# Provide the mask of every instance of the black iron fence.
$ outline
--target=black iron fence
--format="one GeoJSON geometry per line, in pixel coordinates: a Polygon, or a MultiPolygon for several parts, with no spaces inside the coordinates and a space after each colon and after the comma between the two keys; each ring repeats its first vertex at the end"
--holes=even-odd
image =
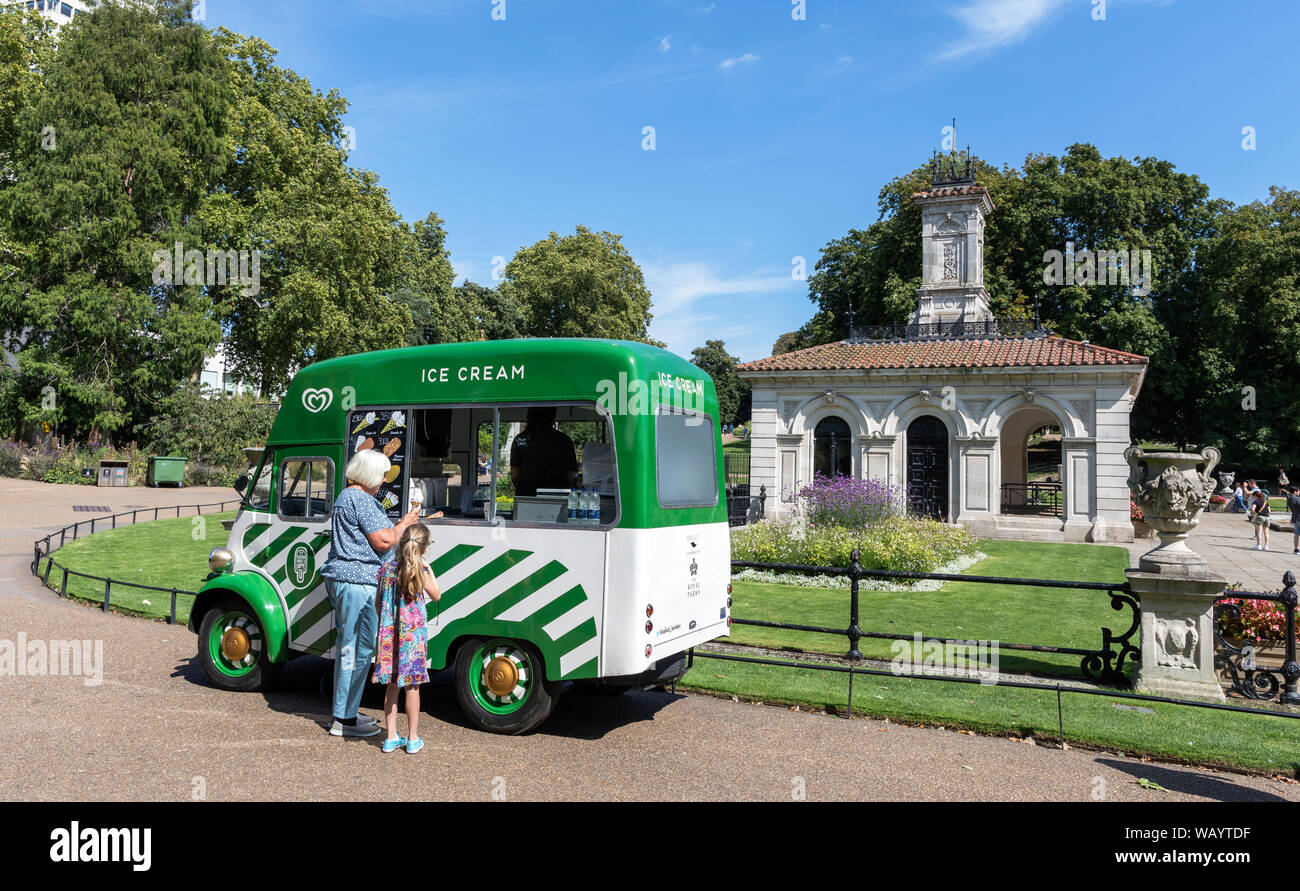
{"type": "MultiPolygon", "coordinates": [[[[899,671],[896,667],[874,668],[859,664],[864,659],[857,645],[864,638],[913,641],[916,635],[863,631],[860,624],[860,582],[868,578],[931,580],[1097,591],[1106,593],[1114,610],[1130,610],[1128,627],[1118,634],[1103,625],[1100,648],[1090,649],[998,642],[998,648],[1080,656],[1080,673],[1090,684],[1036,683],[1032,675],[996,675],[996,686],[1056,692],[1062,743],[1064,739],[1062,694],[1090,695],[1287,718],[1300,718],[1300,711],[1285,711],[1150,695],[1117,689],[1114,685],[1128,682],[1123,669],[1140,661],[1137,639],[1141,613],[1138,595],[1125,583],[1104,583],[862,569],[859,552],[854,549],[849,567],[837,567],[733,561],[733,569],[747,568],[812,575],[846,576],[850,579],[847,628],[841,628],[755,620],[732,617],[732,624],[825,634],[847,638],[848,648],[842,664],[751,656],[692,648],[689,665],[700,658],[846,674],[848,682],[848,717],[852,717],[854,675],[941,681],[950,683],[985,684],[988,680],[973,673],[899,671]]],[[[1297,600],[1294,577],[1286,573],[1287,589],[1278,595],[1233,593],[1228,599],[1259,599],[1280,601],[1287,610],[1287,626],[1290,636],[1281,686],[1284,695],[1295,694],[1295,679],[1300,678],[1300,669],[1295,660],[1294,613],[1297,600]]],[[[967,645],[972,641],[923,636],[923,643],[967,645]]],[[[1262,685],[1251,676],[1250,684],[1262,685]]],[[[1265,680],[1262,688],[1274,686],[1265,680]]]]}
{"type": "Polygon", "coordinates": [[[1278,593],[1233,591],[1218,600],[1214,609],[1216,652],[1213,665],[1229,680],[1229,690],[1251,700],[1275,700],[1286,705],[1300,705],[1300,695],[1297,691],[1297,682],[1300,678],[1300,666],[1297,662],[1296,643],[1296,608],[1300,598],[1297,592],[1295,575],[1288,570],[1283,577],[1283,590],[1278,593]],[[1271,645],[1244,640],[1230,641],[1220,632],[1220,620],[1224,615],[1233,620],[1242,619],[1243,601],[1254,601],[1280,604],[1284,615],[1282,627],[1276,632],[1284,636],[1271,645]],[[1281,652],[1275,657],[1268,652],[1275,649],[1281,652]]]}
{"type": "Polygon", "coordinates": [[[765,486],[760,486],[758,493],[752,492],[750,484],[750,454],[746,452],[724,453],[724,474],[729,525],[734,527],[746,525],[765,518],[765,503],[767,495],[765,486]]]}
{"type": "Polygon", "coordinates": [[[933,338],[1044,337],[1051,331],[1040,319],[1030,319],[993,319],[974,321],[959,319],[941,322],[923,323],[901,323],[850,327],[850,340],[907,340],[933,338]]]}
{"type": "Polygon", "coordinates": [[[1002,483],[1001,488],[1001,513],[1034,516],[1063,516],[1062,503],[1062,484],[1047,482],[1030,482],[1026,483],[1002,483]]]}
{"type": "Polygon", "coordinates": [[[88,527],[87,536],[108,528],[115,528],[163,518],[175,511],[175,518],[182,517],[182,511],[194,510],[196,516],[203,515],[203,508],[216,508],[208,513],[219,513],[229,506],[242,504],[241,498],[212,503],[136,509],[102,517],[95,517],[66,526],[35,541],[31,572],[47,587],[64,597],[68,596],[69,578],[80,578],[104,583],[102,609],[109,612],[114,587],[161,592],[170,594],[169,623],[175,625],[177,612],[177,597],[182,596],[194,596],[195,592],[182,589],[154,586],[85,573],[70,569],[57,563],[52,556],[54,551],[79,538],[83,527],[88,527]],[[50,577],[57,570],[58,584],[51,584],[50,577]]]}
{"type": "MultiPolygon", "coordinates": [[[[1107,626],[1100,629],[1100,646],[1094,649],[999,642],[997,648],[1013,651],[1046,653],[1080,657],[1080,671],[1084,679],[1095,683],[1116,684],[1126,682],[1125,667],[1137,662],[1140,655],[1136,637],[1140,624],[1140,607],[1137,596],[1126,583],[1087,582],[865,569],[859,564],[860,554],[854,549],[850,566],[840,567],[733,561],[733,569],[747,568],[812,575],[843,576],[850,579],[847,628],[836,628],[733,618],[733,624],[833,635],[847,638],[846,660],[858,661],[863,658],[858,646],[862,638],[911,641],[916,635],[891,632],[864,631],[860,625],[860,582],[865,579],[930,580],[1043,588],[1099,591],[1107,595],[1112,609],[1129,611],[1127,628],[1118,634],[1107,626]]],[[[967,640],[929,636],[923,642],[950,645],[968,644],[967,640]]]]}

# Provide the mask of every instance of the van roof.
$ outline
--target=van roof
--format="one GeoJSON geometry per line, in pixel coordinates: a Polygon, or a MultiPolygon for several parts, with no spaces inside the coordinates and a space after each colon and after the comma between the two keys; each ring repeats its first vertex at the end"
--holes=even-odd
{"type": "Polygon", "coordinates": [[[301,369],[291,382],[267,442],[272,443],[308,443],[336,441],[344,424],[332,422],[349,406],[490,402],[596,400],[604,389],[625,390],[639,380],[662,393],[665,404],[680,387],[695,388],[704,399],[696,405],[716,414],[716,391],[707,373],[674,353],[645,343],[604,339],[548,338],[503,340],[427,345],[362,353],[321,361],[301,369]]]}

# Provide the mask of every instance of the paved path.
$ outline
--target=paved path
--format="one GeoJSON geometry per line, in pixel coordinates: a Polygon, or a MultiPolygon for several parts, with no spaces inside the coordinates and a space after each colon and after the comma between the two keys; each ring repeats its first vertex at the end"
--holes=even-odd
{"type": "Polygon", "coordinates": [[[231,694],[208,687],[195,660],[195,638],[185,628],[109,614],[61,599],[42,589],[28,573],[31,539],[83,515],[71,512],[72,504],[141,505],[189,503],[223,498],[227,490],[117,490],[38,485],[0,479],[0,640],[103,640],[103,683],[90,686],[80,677],[0,677],[0,798],[7,800],[188,800],[200,788],[208,800],[381,800],[398,795],[415,799],[788,800],[801,787],[809,800],[1093,800],[1100,790],[1107,800],[1300,801],[1300,785],[1198,769],[1147,763],[1110,754],[1053,749],[1002,739],[819,715],[690,695],[635,693],[618,698],[567,694],[544,729],[527,737],[499,737],[467,729],[446,683],[426,686],[425,749],[419,756],[382,755],[373,740],[345,741],[327,735],[328,708],[317,692],[325,661],[305,658],[288,665],[275,693],[231,694]],[[1136,782],[1147,777],[1172,792],[1147,791],[1136,782]]]}
{"type": "MultiPolygon", "coordinates": [[[[1300,555],[1293,554],[1293,537],[1292,533],[1271,532],[1270,551],[1252,551],[1254,543],[1253,527],[1244,520],[1244,514],[1204,512],[1188,540],[1189,547],[1206,558],[1213,569],[1223,575],[1228,582],[1240,582],[1247,591],[1279,591],[1282,587],[1282,575],[1289,570],[1300,576],[1300,555]]],[[[1158,539],[1139,539],[1127,545],[1134,566],[1141,555],[1158,544],[1158,539]]],[[[1289,513],[1275,511],[1275,519],[1289,521],[1289,513]]]]}

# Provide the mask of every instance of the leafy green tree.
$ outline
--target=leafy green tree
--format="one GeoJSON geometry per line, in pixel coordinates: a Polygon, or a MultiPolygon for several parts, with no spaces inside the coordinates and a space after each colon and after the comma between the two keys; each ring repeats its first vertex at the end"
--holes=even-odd
{"type": "Polygon", "coordinates": [[[28,333],[4,396],[11,426],[38,419],[64,423],[64,430],[87,433],[91,439],[122,430],[197,368],[221,335],[201,285],[154,282],[153,252],[175,242],[204,245],[204,227],[198,212],[207,189],[228,162],[225,122],[232,96],[224,58],[208,31],[183,19],[187,3],[163,4],[157,10],[137,5],[105,5],[63,29],[57,54],[45,61],[45,87],[15,118],[14,184],[0,191],[0,214],[21,250],[10,257],[11,272],[0,281],[0,331],[28,333]]]}
{"type": "Polygon", "coordinates": [[[547,238],[519,250],[504,270],[504,281],[497,289],[505,299],[516,301],[522,309],[525,321],[524,331],[528,336],[613,338],[652,342],[648,336],[651,298],[640,269],[621,242],[621,236],[606,231],[598,233],[580,224],[573,235],[563,237],[552,231],[547,238]]]}
{"type": "MultiPolygon", "coordinates": [[[[988,219],[985,242],[985,283],[995,315],[1014,318],[1030,316],[1037,301],[1042,318],[1059,334],[1149,356],[1152,361],[1133,419],[1134,437],[1194,441],[1202,436],[1204,373],[1216,373],[1202,324],[1206,282],[1196,254],[1215,233],[1215,220],[1227,205],[1211,199],[1205,183],[1156,158],[1103,158],[1092,145],[1075,144],[1061,156],[1031,155],[1021,169],[997,168],[975,158],[975,180],[987,189],[996,209],[988,219]],[[1151,251],[1150,280],[1140,289],[1120,282],[1057,286],[1045,283],[1046,253],[1075,251],[1151,251]]],[[[850,323],[867,324],[903,321],[915,307],[921,260],[921,216],[911,196],[930,185],[930,168],[922,166],[886,184],[879,193],[879,220],[827,244],[809,281],[809,295],[819,310],[812,320],[781,345],[788,348],[842,340],[850,323]]]]}
{"type": "Polygon", "coordinates": [[[196,464],[208,464],[234,470],[247,466],[242,448],[264,445],[276,415],[276,405],[250,397],[211,392],[195,382],[187,382],[160,402],[157,412],[136,430],[140,440],[152,454],[185,456],[196,464]]]}
{"type": "Polygon", "coordinates": [[[524,311],[515,296],[498,288],[490,288],[468,280],[455,288],[460,305],[472,308],[482,337],[487,340],[498,340],[522,337],[526,322],[524,311]]]}
{"type": "Polygon", "coordinates": [[[356,352],[406,345],[412,324],[410,308],[391,296],[404,286],[423,299],[437,299],[433,284],[440,274],[441,223],[434,215],[410,229],[401,225],[374,173],[348,166],[343,118],[348,103],[335,91],[318,93],[307,79],[275,64],[275,51],[262,39],[239,35],[222,28],[215,37],[230,60],[237,101],[230,111],[232,157],[201,213],[222,236],[221,247],[260,251],[260,285],[253,294],[242,288],[213,289],[219,311],[228,329],[231,365],[242,376],[259,384],[263,395],[281,390],[294,370],[310,362],[356,352]]]}
{"type": "Polygon", "coordinates": [[[19,129],[19,119],[36,101],[44,86],[44,72],[48,71],[55,49],[53,24],[35,11],[14,5],[0,9],[0,188],[11,184],[16,177],[14,164],[19,140],[23,138],[39,141],[42,134],[29,134],[19,129]]]}
{"type": "Polygon", "coordinates": [[[720,421],[725,424],[735,424],[748,420],[751,395],[751,386],[738,375],[735,368],[738,358],[727,353],[723,340],[708,340],[703,347],[695,348],[692,352],[691,362],[708,373],[714,383],[718,398],[720,421]]]}
{"type": "Polygon", "coordinates": [[[453,288],[454,274],[445,244],[446,235],[442,221],[435,212],[408,228],[403,225],[403,234],[407,234],[405,254],[406,265],[401,274],[402,288],[393,297],[405,304],[411,313],[412,324],[407,342],[413,345],[479,340],[480,330],[476,323],[477,306],[464,301],[464,295],[453,288]]]}

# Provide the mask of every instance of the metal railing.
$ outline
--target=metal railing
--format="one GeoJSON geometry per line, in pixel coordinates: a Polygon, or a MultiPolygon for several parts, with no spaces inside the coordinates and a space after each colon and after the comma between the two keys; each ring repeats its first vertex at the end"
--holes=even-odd
{"type": "MultiPolygon", "coordinates": [[[[1106,583],[870,570],[860,568],[860,552],[853,550],[849,567],[835,567],[738,561],[732,561],[732,568],[750,568],[814,575],[847,576],[850,580],[848,628],[839,628],[732,618],[732,624],[782,629],[847,637],[849,648],[844,665],[740,655],[691,648],[689,665],[699,658],[848,674],[848,718],[853,716],[854,675],[941,681],[950,683],[983,684],[988,681],[973,675],[899,671],[893,668],[871,668],[855,664],[864,660],[857,643],[864,638],[914,640],[914,635],[862,631],[860,624],[860,580],[874,578],[952,581],[1105,591],[1109,595],[1112,609],[1133,611],[1130,626],[1118,635],[1108,627],[1102,627],[1102,646],[1097,650],[1017,644],[998,643],[999,648],[1082,656],[1081,672],[1096,685],[1048,684],[1010,678],[999,672],[995,686],[1056,692],[1059,730],[1064,745],[1062,695],[1071,693],[1295,719],[1300,718],[1300,711],[1285,711],[1152,695],[1115,689],[1112,684],[1128,681],[1122,669],[1129,663],[1137,663],[1141,657],[1135,641],[1140,624],[1139,596],[1125,583],[1106,583]]],[[[1297,599],[1292,573],[1286,573],[1288,589],[1277,595],[1234,594],[1228,599],[1275,599],[1287,606],[1291,641],[1287,648],[1289,669],[1281,669],[1287,678],[1300,678],[1300,667],[1295,663],[1294,612],[1297,599]]],[[[968,644],[970,641],[929,637],[923,643],[968,644]]],[[[1295,692],[1294,679],[1288,688],[1284,682],[1283,689],[1295,692]]]]}
{"type": "Polygon", "coordinates": [[[1287,705],[1300,705],[1300,694],[1297,690],[1297,683],[1300,679],[1300,665],[1297,661],[1296,642],[1296,608],[1300,598],[1297,592],[1295,575],[1288,570],[1283,577],[1283,590],[1278,593],[1230,591],[1217,600],[1214,610],[1214,637],[1219,650],[1214,656],[1214,667],[1230,678],[1230,691],[1252,700],[1274,700],[1287,705]],[[1280,666],[1261,666],[1258,645],[1251,643],[1235,644],[1225,639],[1220,630],[1220,618],[1225,615],[1232,619],[1240,619],[1243,605],[1246,600],[1279,603],[1285,613],[1283,654],[1280,666]]]}
{"type": "Polygon", "coordinates": [[[1029,482],[1027,483],[1002,483],[1001,488],[1001,513],[1006,514],[1048,516],[1062,517],[1063,513],[1062,483],[1029,482]]]}
{"type": "Polygon", "coordinates": [[[993,319],[970,321],[959,319],[941,322],[919,323],[901,323],[863,326],[851,325],[849,331],[849,340],[910,340],[930,338],[976,338],[999,337],[1035,338],[1047,336],[1051,330],[1039,318],[1027,319],[993,319]]]}
{"type": "Polygon", "coordinates": [[[89,526],[88,536],[97,532],[96,524],[111,524],[107,528],[117,529],[120,521],[129,516],[132,522],[119,524],[125,526],[159,519],[174,510],[176,518],[182,517],[182,510],[195,510],[195,517],[203,514],[203,508],[216,508],[212,513],[222,512],[229,505],[240,505],[243,499],[232,499],[219,502],[137,509],[103,517],[95,517],[68,525],[33,542],[34,554],[31,570],[44,586],[67,598],[69,578],[81,578],[104,583],[102,611],[110,611],[113,586],[170,593],[169,624],[176,624],[177,596],[195,596],[195,592],[183,589],[154,586],[80,572],[56,563],[52,554],[70,540],[75,541],[80,537],[82,526],[89,526]],[[53,569],[61,572],[61,582],[57,587],[49,582],[53,569]],[[43,572],[40,567],[43,559],[45,563],[43,572]],[[140,515],[145,515],[148,519],[141,521],[140,515]],[[53,544],[57,535],[58,545],[53,544]]]}

